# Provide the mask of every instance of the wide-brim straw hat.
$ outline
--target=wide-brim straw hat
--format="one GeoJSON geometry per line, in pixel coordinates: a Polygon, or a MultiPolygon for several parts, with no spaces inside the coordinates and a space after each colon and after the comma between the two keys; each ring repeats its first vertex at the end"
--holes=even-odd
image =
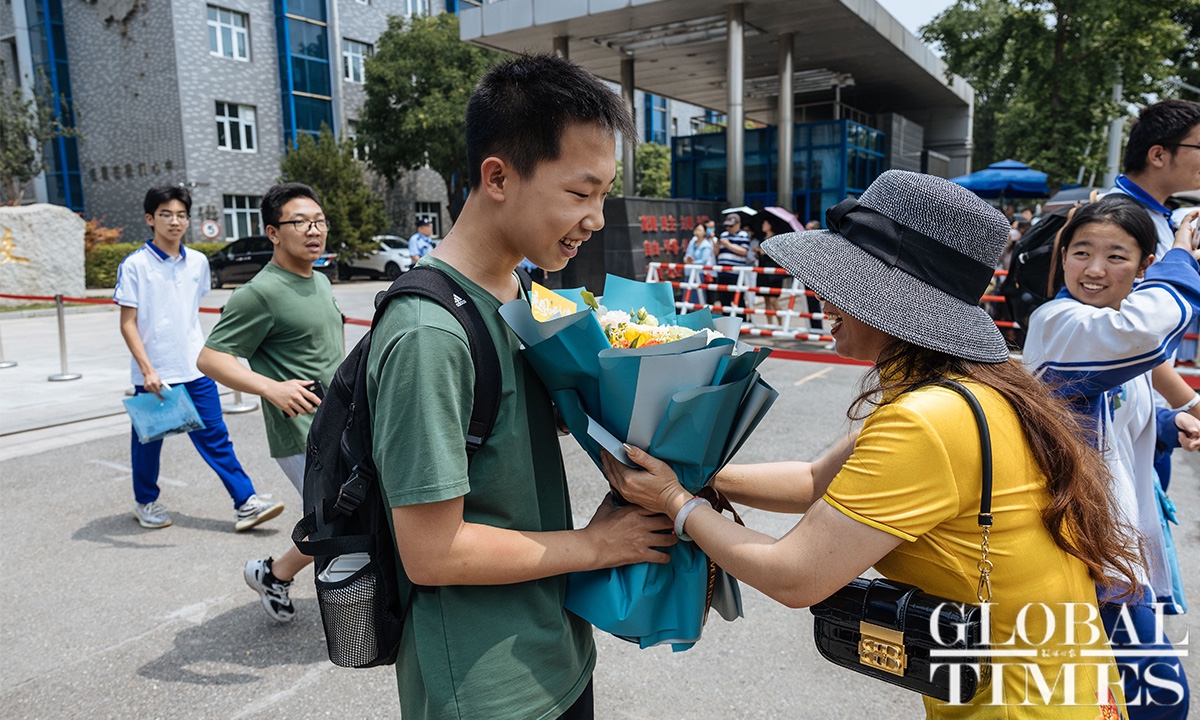
{"type": "Polygon", "coordinates": [[[1005,340],[989,315],[979,305],[1007,239],[1010,225],[999,211],[961,186],[931,175],[893,170],[881,174],[856,201],[850,198],[826,211],[826,229],[774,236],[762,243],[763,250],[810,289],[852,317],[905,342],[969,360],[987,363],[1004,362],[1009,354],[1005,340]]]}

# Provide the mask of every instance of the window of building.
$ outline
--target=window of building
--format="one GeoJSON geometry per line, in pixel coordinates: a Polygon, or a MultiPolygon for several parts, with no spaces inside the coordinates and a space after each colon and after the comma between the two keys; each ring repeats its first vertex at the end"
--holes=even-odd
{"type": "Polygon", "coordinates": [[[209,45],[210,54],[241,60],[249,60],[248,22],[245,14],[209,5],[207,9],[209,45]]]}
{"type": "Polygon", "coordinates": [[[284,96],[283,107],[284,142],[289,145],[295,143],[298,133],[307,133],[315,137],[324,123],[334,130],[341,130],[335,125],[332,102],[332,59],[330,55],[326,4],[324,0],[276,0],[276,28],[280,43],[280,80],[284,96]]]}
{"type": "Polygon", "coordinates": [[[342,47],[343,69],[343,76],[346,81],[356,83],[364,83],[364,67],[365,59],[373,53],[373,47],[369,44],[343,38],[342,47]]]}
{"type": "Polygon", "coordinates": [[[645,126],[644,141],[663,145],[667,145],[667,102],[666,98],[649,93],[645,93],[644,97],[645,113],[645,126]]]}
{"type": "Polygon", "coordinates": [[[366,5],[370,5],[370,0],[354,0],[359,4],[366,5]]]}
{"type": "Polygon", "coordinates": [[[229,240],[262,233],[262,221],[259,207],[261,198],[257,196],[239,195],[223,195],[225,235],[229,240]]]}
{"type": "Polygon", "coordinates": [[[428,15],[431,13],[430,0],[405,0],[407,15],[428,15]]]}
{"type": "Polygon", "coordinates": [[[441,237],[440,222],[440,216],[441,210],[440,203],[434,202],[417,202],[415,205],[415,214],[417,218],[424,217],[429,218],[432,222],[432,228],[431,232],[433,237],[441,237]]]}
{"type": "Polygon", "coordinates": [[[215,105],[215,111],[218,145],[222,149],[245,152],[254,152],[256,148],[256,136],[255,113],[255,107],[217,101],[215,105]]]}

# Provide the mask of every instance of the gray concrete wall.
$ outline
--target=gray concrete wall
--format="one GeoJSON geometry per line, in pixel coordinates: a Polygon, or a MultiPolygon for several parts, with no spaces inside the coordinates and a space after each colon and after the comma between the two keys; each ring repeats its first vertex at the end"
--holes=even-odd
{"type": "Polygon", "coordinates": [[[80,165],[87,216],[102,219],[106,225],[127,228],[124,240],[142,240],[146,230],[141,204],[148,186],[184,182],[187,177],[178,84],[171,3],[142,3],[123,21],[107,21],[99,4],[67,1],[62,3],[77,127],[84,138],[79,144],[80,165]]]}
{"type": "MultiPolygon", "coordinates": [[[[222,221],[223,195],[261,195],[279,177],[279,163],[284,145],[279,73],[275,35],[275,15],[271,0],[219,0],[220,7],[247,14],[249,18],[249,61],[214,56],[209,51],[205,0],[177,0],[172,3],[175,12],[174,43],[178,67],[179,94],[175,101],[182,110],[183,136],[188,160],[186,181],[193,186],[194,216],[222,221]],[[217,142],[215,107],[217,101],[254,106],[256,119],[257,147],[256,152],[243,152],[220,149],[217,142]]],[[[200,239],[194,227],[192,239],[200,239]]]]}

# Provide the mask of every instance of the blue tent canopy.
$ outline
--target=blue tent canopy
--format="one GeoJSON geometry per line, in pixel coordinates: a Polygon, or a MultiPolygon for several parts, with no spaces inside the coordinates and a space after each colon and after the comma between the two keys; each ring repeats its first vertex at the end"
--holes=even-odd
{"type": "Polygon", "coordinates": [[[985,169],[966,175],[950,178],[951,181],[961,185],[983,198],[1021,198],[1044,197],[1050,195],[1047,183],[1047,174],[1034,170],[1027,165],[1015,160],[1007,159],[990,165],[985,169]]]}

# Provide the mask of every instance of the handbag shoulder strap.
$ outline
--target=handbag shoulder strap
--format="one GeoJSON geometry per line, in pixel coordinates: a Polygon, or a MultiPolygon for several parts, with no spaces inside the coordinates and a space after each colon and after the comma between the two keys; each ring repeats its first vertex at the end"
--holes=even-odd
{"type": "Polygon", "coordinates": [[[993,471],[992,450],[988,425],[986,416],[979,401],[969,389],[959,382],[944,378],[924,382],[922,385],[941,385],[954,391],[964,398],[970,407],[975,418],[981,445],[982,471],[982,482],[979,512],[977,518],[981,534],[981,558],[977,566],[980,573],[980,579],[977,588],[977,596],[980,602],[989,602],[993,595],[989,576],[994,566],[989,557],[989,537],[993,519],[991,508],[993,481],[993,471]]]}

